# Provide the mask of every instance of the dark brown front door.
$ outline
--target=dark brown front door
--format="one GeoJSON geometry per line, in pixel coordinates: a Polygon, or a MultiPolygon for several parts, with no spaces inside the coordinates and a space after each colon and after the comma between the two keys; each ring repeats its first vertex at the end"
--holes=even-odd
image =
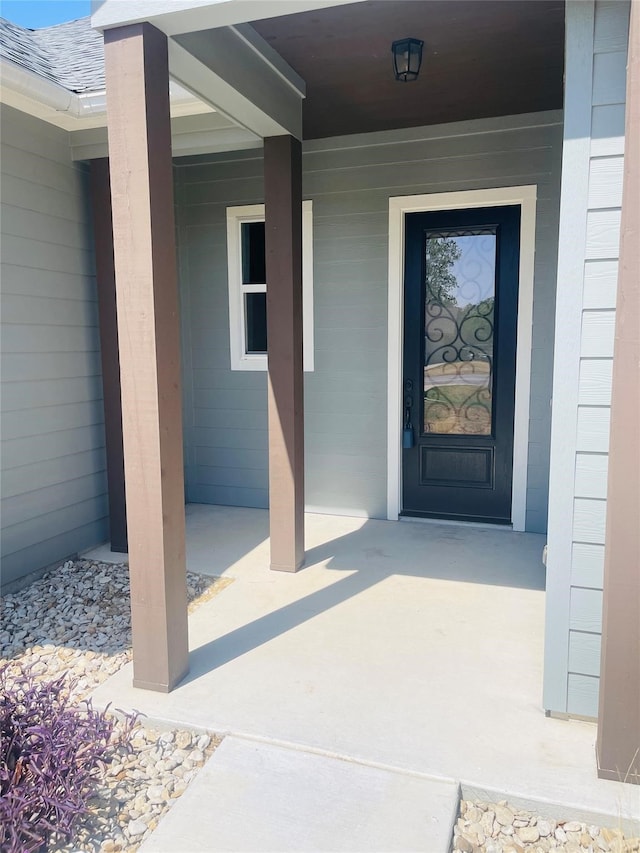
{"type": "Polygon", "coordinates": [[[519,254],[520,207],[510,206],[407,215],[405,233],[403,493],[403,514],[502,523],[511,522],[512,473],[519,254]]]}

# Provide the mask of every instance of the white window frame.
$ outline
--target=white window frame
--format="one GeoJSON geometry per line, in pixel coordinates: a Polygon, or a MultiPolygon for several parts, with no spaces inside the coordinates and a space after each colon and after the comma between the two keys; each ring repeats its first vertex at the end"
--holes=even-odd
{"type": "MultiPolygon", "coordinates": [[[[242,223],[265,221],[265,204],[227,207],[227,251],[231,370],[267,371],[267,355],[246,353],[245,292],[266,292],[266,284],[242,284],[242,223]]],[[[305,372],[314,371],[313,271],[313,214],[312,201],[308,200],[302,203],[302,233],[303,297],[303,362],[305,372]]]]}

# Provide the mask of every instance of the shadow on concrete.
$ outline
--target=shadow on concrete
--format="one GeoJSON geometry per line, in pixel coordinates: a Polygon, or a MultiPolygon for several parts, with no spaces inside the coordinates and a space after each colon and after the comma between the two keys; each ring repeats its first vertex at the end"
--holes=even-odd
{"type": "Polygon", "coordinates": [[[386,574],[396,574],[522,589],[545,590],[545,572],[541,557],[544,537],[538,535],[476,527],[463,528],[452,525],[411,522],[396,522],[369,520],[359,529],[310,549],[306,551],[305,568],[325,561],[327,568],[350,571],[377,571],[386,574]]]}
{"type": "MultiPolygon", "coordinates": [[[[453,526],[368,520],[358,529],[309,549],[306,553],[305,569],[321,563],[326,569],[348,573],[330,584],[253,621],[192,651],[190,657],[190,673],[182,684],[195,680],[214,668],[222,666],[372,587],[395,574],[415,577],[520,589],[544,590],[545,572],[541,560],[543,537],[481,528],[458,528],[453,526]]],[[[425,584],[424,595],[429,595],[429,586],[425,584]]]]}
{"type": "Polygon", "coordinates": [[[222,666],[263,645],[351,598],[381,581],[384,577],[368,578],[356,572],[304,597],[197,648],[190,653],[190,671],[187,677],[181,682],[181,686],[196,680],[211,670],[222,666]]]}

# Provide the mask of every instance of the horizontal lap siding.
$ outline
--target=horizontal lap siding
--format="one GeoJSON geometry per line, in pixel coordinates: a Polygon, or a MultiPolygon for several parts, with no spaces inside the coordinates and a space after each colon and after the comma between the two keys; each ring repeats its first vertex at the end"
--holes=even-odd
{"type": "Polygon", "coordinates": [[[267,431],[267,386],[265,372],[230,371],[226,231],[226,206],[263,202],[262,160],[249,155],[229,155],[215,169],[208,167],[201,172],[202,180],[191,181],[192,168],[176,168],[177,221],[183,349],[183,381],[186,496],[188,501],[265,508],[268,504],[267,431]]]}
{"type": "Polygon", "coordinates": [[[568,635],[569,643],[567,713],[597,717],[602,607],[602,572],[603,568],[612,366],[624,151],[624,112],[629,3],[598,0],[595,6],[591,141],[586,228],[585,265],[580,354],[580,381],[578,399],[571,582],[568,635]]]}
{"type": "MultiPolygon", "coordinates": [[[[305,374],[306,503],[309,508],[379,517],[386,516],[388,203],[391,196],[529,184],[537,184],[538,194],[527,528],[545,530],[548,471],[553,328],[561,135],[561,116],[556,113],[347,138],[305,144],[303,160],[303,197],[313,200],[315,371],[305,374]]],[[[266,375],[230,370],[226,257],[226,206],[263,202],[262,161],[254,151],[176,162],[184,374],[187,495],[190,500],[258,506],[267,505],[266,375]]]]}
{"type": "Polygon", "coordinates": [[[2,107],[2,500],[2,580],[5,584],[107,538],[107,508],[102,397],[97,309],[85,169],[71,162],[67,133],[9,108],[2,107]]]}

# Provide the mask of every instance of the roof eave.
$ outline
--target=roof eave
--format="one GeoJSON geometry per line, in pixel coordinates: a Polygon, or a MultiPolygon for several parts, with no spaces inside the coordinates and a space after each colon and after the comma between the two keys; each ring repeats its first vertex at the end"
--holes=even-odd
{"type": "MultiPolygon", "coordinates": [[[[106,94],[104,89],[99,91],[80,93],[71,92],[58,84],[45,79],[37,74],[21,67],[2,56],[0,60],[0,102],[4,103],[65,130],[70,131],[106,126],[106,94]]],[[[201,114],[211,112],[212,108],[193,96],[179,85],[171,83],[171,117],[201,114]]]]}
{"type": "Polygon", "coordinates": [[[174,0],[130,0],[126,4],[120,0],[92,0],[91,26],[95,29],[102,30],[147,21],[171,36],[245,23],[265,18],[315,10],[337,5],[358,2],[363,0],[182,0],[178,3],[174,0]]]}
{"type": "Polygon", "coordinates": [[[0,60],[0,75],[2,82],[0,97],[2,102],[56,125],[70,131],[75,127],[82,114],[79,98],[76,93],[70,92],[63,87],[21,67],[2,56],[0,60]]]}

